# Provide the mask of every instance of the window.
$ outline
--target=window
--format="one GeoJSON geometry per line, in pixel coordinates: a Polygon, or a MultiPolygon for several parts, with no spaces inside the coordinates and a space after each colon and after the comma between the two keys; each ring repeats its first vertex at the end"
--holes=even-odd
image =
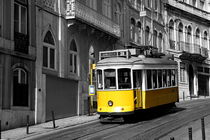
{"type": "Polygon", "coordinates": [[[135,21],[132,17],[131,19],[130,26],[130,38],[133,42],[135,38],[135,21]]]}
{"type": "Polygon", "coordinates": [[[103,14],[108,17],[111,18],[111,0],[103,0],[103,6],[102,4],[103,8],[103,14]]]}
{"type": "Polygon", "coordinates": [[[43,67],[51,69],[55,69],[56,67],[55,62],[56,58],[55,60],[56,54],[55,45],[54,40],[50,31],[48,31],[45,36],[44,40],[43,53],[43,67]]]}
{"type": "Polygon", "coordinates": [[[200,9],[204,10],[204,3],[205,1],[204,0],[200,0],[200,9]]]}
{"type": "Polygon", "coordinates": [[[152,71],[151,70],[147,70],[147,89],[151,89],[152,87],[152,71]]]}
{"type": "Polygon", "coordinates": [[[153,32],[153,46],[157,48],[157,31],[155,29],[153,32]]]}
{"type": "Polygon", "coordinates": [[[91,8],[95,10],[97,10],[97,0],[86,0],[86,5],[87,5],[91,8]]]}
{"type": "Polygon", "coordinates": [[[153,70],[152,72],[153,78],[153,88],[157,88],[157,70],[153,70]]]}
{"type": "Polygon", "coordinates": [[[72,40],[70,47],[69,54],[69,72],[72,73],[76,74],[77,72],[77,55],[78,57],[77,49],[76,45],[75,40],[72,40]]]}
{"type": "Polygon", "coordinates": [[[181,47],[184,47],[182,46],[183,40],[183,25],[181,22],[178,27],[178,48],[179,46],[178,50],[181,50],[181,47]]]}
{"type": "Polygon", "coordinates": [[[137,43],[140,44],[141,42],[141,23],[139,21],[137,24],[137,32],[138,36],[137,39],[137,43]]]}
{"type": "Polygon", "coordinates": [[[171,70],[167,70],[167,86],[171,86],[171,70]]]}
{"type": "Polygon", "coordinates": [[[162,33],[159,33],[158,40],[158,46],[159,52],[162,52],[163,47],[162,49],[162,44],[163,38],[162,37],[162,33]]]}
{"type": "Polygon", "coordinates": [[[14,31],[17,32],[24,34],[27,34],[27,3],[25,2],[26,3],[15,2],[14,5],[14,31]]]}
{"type": "Polygon", "coordinates": [[[162,70],[158,70],[158,88],[161,88],[162,86],[162,70]]]}
{"type": "Polygon", "coordinates": [[[115,18],[117,24],[122,25],[122,18],[121,7],[119,3],[116,4],[115,18]]]}
{"type": "Polygon", "coordinates": [[[131,82],[130,69],[118,69],[118,81],[119,89],[127,89],[131,88],[131,82]]]}
{"type": "Polygon", "coordinates": [[[105,89],[116,89],[116,71],[113,69],[107,69],[105,70],[104,71],[104,79],[105,89]]]}
{"type": "Polygon", "coordinates": [[[167,87],[167,71],[165,70],[161,71],[164,73],[162,73],[163,79],[163,87],[167,87]]]}
{"type": "Polygon", "coordinates": [[[186,72],[184,64],[181,64],[180,67],[180,82],[186,82],[186,72]]]}
{"type": "Polygon", "coordinates": [[[199,46],[200,44],[200,30],[198,28],[196,31],[196,37],[195,44],[199,46]]]}
{"type": "Polygon", "coordinates": [[[172,86],[175,86],[176,84],[176,72],[175,74],[176,71],[175,70],[171,70],[171,82],[172,86]]]}
{"type": "Polygon", "coordinates": [[[20,68],[17,68],[13,70],[13,104],[11,105],[16,106],[20,106],[27,107],[29,104],[28,86],[28,82],[27,73],[24,69],[20,68]]]}
{"type": "Polygon", "coordinates": [[[205,30],[204,34],[203,43],[203,47],[206,48],[207,48],[208,43],[207,39],[208,41],[208,34],[205,30]]]}
{"type": "Polygon", "coordinates": [[[98,81],[97,85],[98,89],[103,89],[103,83],[102,74],[102,70],[97,70],[97,81],[98,81]]]}
{"type": "Polygon", "coordinates": [[[174,41],[174,22],[171,20],[169,23],[169,39],[173,41],[174,41]]]}
{"type": "Polygon", "coordinates": [[[133,82],[134,88],[141,88],[142,84],[142,71],[140,70],[134,70],[133,73],[133,82]]]}
{"type": "Polygon", "coordinates": [[[149,45],[150,41],[150,28],[147,26],[145,30],[145,44],[148,45],[149,45]]]}
{"type": "Polygon", "coordinates": [[[154,0],[154,6],[155,6],[154,8],[157,12],[158,8],[158,0],[154,0]]]}

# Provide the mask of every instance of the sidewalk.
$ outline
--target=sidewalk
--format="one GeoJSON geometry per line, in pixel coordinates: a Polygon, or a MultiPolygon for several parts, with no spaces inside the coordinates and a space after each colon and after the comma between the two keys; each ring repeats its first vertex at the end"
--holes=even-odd
{"type": "Polygon", "coordinates": [[[29,130],[29,134],[26,134],[26,127],[24,127],[8,130],[2,132],[2,136],[1,136],[3,140],[18,140],[27,139],[41,135],[43,135],[46,133],[52,133],[52,132],[61,130],[68,127],[72,127],[77,125],[90,122],[97,121],[99,117],[99,115],[95,114],[91,116],[85,115],[81,116],[77,116],[61,119],[55,120],[56,128],[53,128],[53,124],[52,121],[36,125],[30,126],[29,130]]]}

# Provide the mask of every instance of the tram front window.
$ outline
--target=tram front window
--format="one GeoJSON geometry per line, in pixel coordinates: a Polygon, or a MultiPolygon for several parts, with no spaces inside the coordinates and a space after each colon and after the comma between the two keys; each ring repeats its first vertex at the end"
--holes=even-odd
{"type": "Polygon", "coordinates": [[[105,89],[116,89],[116,71],[113,69],[107,69],[105,70],[104,71],[104,77],[105,89]]]}
{"type": "Polygon", "coordinates": [[[118,77],[119,89],[127,89],[131,88],[131,80],[130,73],[130,69],[118,69],[118,77]]]}

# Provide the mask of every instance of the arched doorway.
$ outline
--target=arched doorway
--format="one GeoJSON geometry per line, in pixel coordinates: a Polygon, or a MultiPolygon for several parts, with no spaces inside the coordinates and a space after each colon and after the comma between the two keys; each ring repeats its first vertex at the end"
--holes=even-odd
{"type": "Polygon", "coordinates": [[[189,92],[190,96],[193,95],[194,95],[194,70],[192,65],[190,63],[189,68],[189,92]]]}

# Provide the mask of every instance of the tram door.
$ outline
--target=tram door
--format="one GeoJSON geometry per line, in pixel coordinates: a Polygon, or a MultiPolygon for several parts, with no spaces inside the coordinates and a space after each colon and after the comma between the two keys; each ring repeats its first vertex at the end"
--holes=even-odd
{"type": "Polygon", "coordinates": [[[141,108],[142,106],[142,70],[133,70],[133,78],[134,94],[134,100],[135,108],[141,108]]]}

